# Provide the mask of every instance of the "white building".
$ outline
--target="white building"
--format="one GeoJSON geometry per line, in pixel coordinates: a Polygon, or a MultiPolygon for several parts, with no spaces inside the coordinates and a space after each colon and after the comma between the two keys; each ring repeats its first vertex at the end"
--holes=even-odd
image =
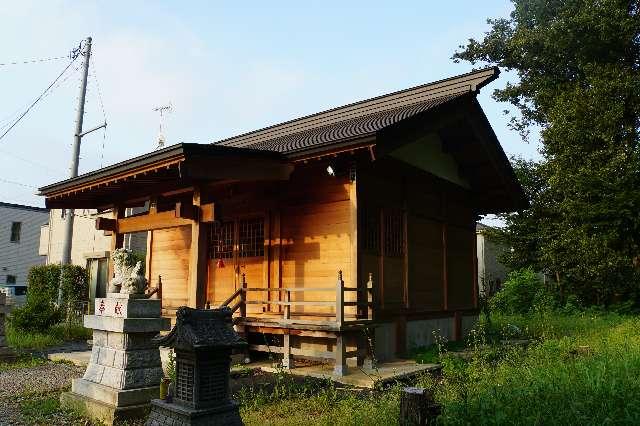
{"type": "Polygon", "coordinates": [[[0,202],[0,285],[13,284],[26,284],[29,270],[32,266],[45,263],[45,258],[39,254],[39,240],[41,226],[45,225],[49,218],[48,210],[43,208],[0,202]]]}
{"type": "Polygon", "coordinates": [[[476,227],[477,258],[478,262],[477,267],[479,288],[481,293],[487,290],[491,293],[500,288],[504,282],[508,273],[508,269],[499,261],[498,256],[505,250],[504,246],[490,238],[486,231],[492,228],[479,222],[476,227]]]}
{"type": "MultiPolygon", "coordinates": [[[[112,218],[111,210],[99,213],[95,210],[83,209],[76,209],[75,213],[71,251],[71,263],[88,268],[90,283],[90,299],[92,300],[96,297],[105,297],[108,279],[108,267],[110,259],[111,243],[111,237],[106,235],[104,231],[96,230],[95,222],[98,217],[112,218]]],[[[64,211],[59,209],[51,209],[48,223],[42,226],[40,233],[40,254],[46,256],[46,264],[56,264],[61,262],[62,258],[65,224],[64,211]]],[[[146,251],[146,232],[145,235],[128,235],[124,242],[124,247],[143,255],[146,251]]]]}

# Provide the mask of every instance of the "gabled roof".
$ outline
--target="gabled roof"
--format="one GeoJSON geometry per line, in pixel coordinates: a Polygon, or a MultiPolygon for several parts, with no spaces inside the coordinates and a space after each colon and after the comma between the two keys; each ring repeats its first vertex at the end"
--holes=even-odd
{"type": "Polygon", "coordinates": [[[499,73],[498,68],[492,67],[377,97],[307,116],[216,142],[214,144],[224,146],[274,151],[289,155],[319,147],[330,149],[332,144],[374,135],[380,130],[401,121],[439,106],[462,96],[476,93],[479,89],[497,78],[499,73]]]}

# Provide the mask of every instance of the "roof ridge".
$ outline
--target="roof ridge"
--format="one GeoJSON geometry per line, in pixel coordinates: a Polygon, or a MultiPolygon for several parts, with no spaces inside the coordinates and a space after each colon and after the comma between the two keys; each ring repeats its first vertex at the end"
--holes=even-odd
{"type": "Polygon", "coordinates": [[[13,208],[27,210],[42,212],[48,212],[48,209],[43,207],[34,206],[21,204],[4,202],[0,201],[0,207],[13,208]]]}
{"type": "MultiPolygon", "coordinates": [[[[435,98],[439,92],[431,92],[425,89],[446,89],[441,91],[460,89],[466,86],[466,91],[474,91],[484,86],[497,77],[499,70],[496,66],[486,68],[397,91],[347,104],[272,125],[226,138],[213,142],[213,144],[244,147],[245,140],[251,136],[257,136],[262,132],[265,139],[271,139],[283,136],[285,134],[294,134],[305,129],[291,129],[297,126],[311,125],[315,122],[324,120],[329,122],[320,125],[330,125],[332,120],[339,122],[352,118],[359,111],[366,112],[362,115],[375,112],[376,107],[385,106],[384,104],[390,102],[387,108],[380,108],[384,110],[394,109],[394,105],[400,107],[399,103],[417,95],[423,102],[429,98],[435,98]],[[465,85],[464,83],[470,80],[478,79],[481,74],[491,72],[476,85],[471,84],[465,85]],[[341,119],[336,119],[342,111],[348,115],[341,119]],[[272,135],[280,129],[280,134],[272,135]],[[375,111],[366,111],[371,108],[375,111]]],[[[246,143],[253,144],[259,142],[254,140],[246,143]]],[[[420,103],[416,101],[411,103],[420,103]]]]}

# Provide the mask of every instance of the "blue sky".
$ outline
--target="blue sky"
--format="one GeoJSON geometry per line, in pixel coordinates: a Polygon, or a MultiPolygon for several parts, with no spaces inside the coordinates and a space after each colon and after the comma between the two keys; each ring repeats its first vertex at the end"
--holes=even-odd
{"type": "MultiPolygon", "coordinates": [[[[485,18],[507,16],[512,7],[508,0],[472,0],[384,2],[283,1],[263,2],[150,2],[33,1],[0,2],[0,62],[65,55],[84,37],[93,36],[94,52],[85,119],[85,129],[101,123],[102,115],[97,88],[99,84],[108,123],[107,132],[97,131],[83,139],[80,167],[82,173],[153,150],[157,136],[159,118],[152,108],[171,102],[174,109],[165,122],[167,143],[190,142],[206,143],[318,111],[469,71],[472,65],[466,63],[454,64],[450,56],[468,37],[480,37],[488,28],[485,18]]],[[[37,187],[67,178],[71,151],[80,71],[73,73],[48,95],[0,143],[0,201],[43,205],[42,199],[34,195],[37,187]]],[[[0,126],[39,95],[67,64],[66,59],[35,64],[0,66],[0,126]]],[[[514,77],[503,73],[500,79],[484,89],[479,98],[507,154],[537,157],[536,144],[525,144],[517,133],[507,129],[508,117],[501,112],[510,106],[491,100],[491,91],[514,77]]]]}

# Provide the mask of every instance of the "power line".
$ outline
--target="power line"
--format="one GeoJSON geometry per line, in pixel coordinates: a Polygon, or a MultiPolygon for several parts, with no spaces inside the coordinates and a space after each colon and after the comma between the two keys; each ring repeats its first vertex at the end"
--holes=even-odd
{"type": "Polygon", "coordinates": [[[59,170],[51,168],[50,167],[40,163],[32,160],[12,153],[4,150],[0,150],[0,154],[3,154],[12,157],[16,159],[40,168],[45,170],[56,176],[60,174],[66,172],[63,170],[59,170]]]}
{"type": "Polygon", "coordinates": [[[37,59],[25,60],[21,60],[2,63],[0,63],[0,66],[17,65],[46,62],[57,60],[66,59],[69,57],[67,56],[62,56],[58,57],[53,57],[37,59]]]}
{"type": "Polygon", "coordinates": [[[39,189],[35,186],[29,185],[14,181],[8,180],[1,178],[0,177],[0,182],[25,187],[35,189],[39,189]]]}
{"type": "Polygon", "coordinates": [[[74,62],[76,58],[73,58],[69,63],[63,70],[44,91],[40,94],[22,114],[15,120],[11,126],[0,135],[0,141],[9,133],[34,106],[44,97],[51,88],[62,76],[71,66],[74,62]]]}
{"type": "MultiPolygon", "coordinates": [[[[16,109],[12,114],[5,116],[0,122],[0,132],[1,132],[12,124],[15,119],[22,113],[27,106],[16,109]]],[[[44,96],[43,96],[41,100],[44,99],[60,87],[72,77],[80,69],[80,65],[78,65],[69,73],[65,77],[52,87],[50,91],[44,96]]]]}

